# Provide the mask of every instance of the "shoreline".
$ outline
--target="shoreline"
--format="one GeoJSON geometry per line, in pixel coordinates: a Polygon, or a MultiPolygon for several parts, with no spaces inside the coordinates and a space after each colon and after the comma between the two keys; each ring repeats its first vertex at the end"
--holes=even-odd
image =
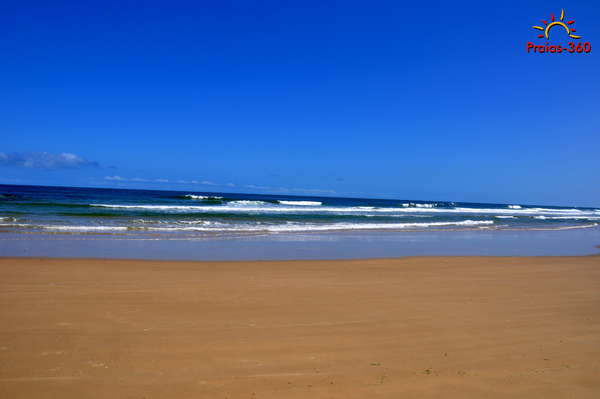
{"type": "Polygon", "coordinates": [[[0,238],[0,256],[23,257],[138,259],[207,261],[260,260],[293,260],[395,258],[410,256],[562,256],[591,255],[599,253],[600,229],[586,229],[551,231],[466,231],[378,233],[344,233],[326,234],[320,233],[298,234],[261,235],[231,237],[227,236],[202,239],[177,239],[145,238],[141,239],[47,235],[31,236],[3,234],[0,238]]]}
{"type": "Polygon", "coordinates": [[[449,398],[596,398],[600,392],[600,256],[520,257],[457,256],[338,260],[250,261],[190,261],[30,258],[0,258],[0,395],[13,398],[79,398],[134,397],[189,398],[306,398],[360,399],[373,396],[392,399],[400,397],[449,398]]]}
{"type": "Polygon", "coordinates": [[[465,259],[548,259],[592,258],[597,257],[600,259],[600,253],[592,254],[570,255],[456,255],[413,255],[393,257],[344,258],[334,259],[325,258],[321,259],[317,258],[311,259],[250,259],[228,260],[205,260],[183,259],[153,259],[141,258],[81,257],[77,258],[61,257],[27,256],[4,256],[0,255],[0,261],[66,261],[70,262],[77,261],[97,261],[120,262],[143,263],[169,263],[184,264],[188,263],[199,264],[232,264],[255,263],[264,263],[268,264],[279,263],[319,263],[323,262],[332,263],[373,262],[387,262],[402,261],[414,259],[436,260],[448,259],[452,260],[465,259]]]}

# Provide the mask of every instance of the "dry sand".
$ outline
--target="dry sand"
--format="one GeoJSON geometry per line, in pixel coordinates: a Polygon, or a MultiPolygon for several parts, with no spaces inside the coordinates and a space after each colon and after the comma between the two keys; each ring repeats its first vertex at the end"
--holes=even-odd
{"type": "Polygon", "coordinates": [[[600,398],[600,257],[493,258],[477,257],[433,257],[379,260],[264,262],[173,262],[102,260],[0,259],[0,398],[25,398],[255,398],[600,398]]]}

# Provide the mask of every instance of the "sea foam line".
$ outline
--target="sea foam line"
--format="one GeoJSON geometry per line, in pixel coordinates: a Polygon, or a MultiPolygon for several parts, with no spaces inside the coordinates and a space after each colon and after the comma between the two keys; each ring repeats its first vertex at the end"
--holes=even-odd
{"type": "Polygon", "coordinates": [[[468,208],[464,207],[448,208],[428,208],[384,207],[349,207],[315,206],[297,207],[273,205],[260,201],[250,201],[242,200],[232,202],[226,205],[136,205],[104,204],[89,204],[93,207],[102,207],[118,209],[136,209],[154,211],[185,211],[213,213],[231,212],[244,213],[325,213],[344,214],[371,213],[404,214],[434,213],[439,214],[468,214],[528,216],[534,215],[563,216],[575,215],[580,216],[600,216],[600,211],[587,211],[576,209],[561,208],[557,209],[545,208],[524,208],[518,209],[496,208],[468,208]]]}
{"type": "Polygon", "coordinates": [[[159,231],[174,231],[227,232],[298,232],[352,230],[397,230],[413,228],[443,227],[446,226],[474,226],[493,225],[494,221],[484,221],[464,220],[466,221],[452,222],[410,223],[341,223],[317,225],[318,224],[296,224],[274,225],[250,225],[244,226],[240,225],[229,227],[203,227],[199,226],[181,227],[159,227],[155,228],[149,227],[144,230],[159,231]]]}
{"type": "Polygon", "coordinates": [[[81,225],[40,225],[34,224],[14,223],[11,224],[0,224],[0,227],[14,227],[34,229],[41,229],[57,231],[75,231],[79,232],[108,231],[125,231],[130,229],[125,226],[103,226],[81,225]]]}
{"type": "Polygon", "coordinates": [[[294,224],[264,225],[239,225],[227,226],[223,224],[219,224],[215,226],[205,225],[178,227],[126,226],[105,226],[83,225],[44,225],[22,224],[0,225],[3,227],[26,227],[30,228],[57,231],[89,232],[112,231],[146,231],[167,232],[186,231],[209,232],[299,232],[322,231],[361,230],[394,230],[427,228],[432,227],[459,226],[467,226],[469,227],[491,225],[495,222],[486,220],[482,221],[466,220],[465,221],[453,222],[407,223],[346,223],[324,224],[294,224]]]}

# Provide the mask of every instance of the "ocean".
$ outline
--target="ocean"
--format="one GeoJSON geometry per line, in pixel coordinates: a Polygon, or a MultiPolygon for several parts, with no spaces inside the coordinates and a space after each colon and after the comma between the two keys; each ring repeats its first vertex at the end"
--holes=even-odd
{"type": "Polygon", "coordinates": [[[600,221],[600,209],[591,208],[514,204],[475,203],[397,199],[342,198],[184,191],[171,191],[0,185],[0,233],[19,233],[62,234],[85,236],[111,235],[116,238],[139,237],[200,239],[218,236],[273,235],[342,232],[382,232],[399,234],[422,231],[459,231],[482,232],[494,230],[557,230],[598,228],[600,221]]]}

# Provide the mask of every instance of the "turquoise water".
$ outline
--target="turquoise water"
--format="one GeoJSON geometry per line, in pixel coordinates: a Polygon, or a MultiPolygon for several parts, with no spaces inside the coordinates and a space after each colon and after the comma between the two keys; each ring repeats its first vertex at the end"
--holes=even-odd
{"type": "Polygon", "coordinates": [[[303,237],[311,233],[350,233],[381,232],[397,234],[412,232],[461,231],[478,232],[501,231],[556,231],[576,229],[597,229],[600,222],[600,210],[593,208],[563,207],[536,205],[471,203],[401,199],[393,200],[220,193],[216,192],[160,191],[0,185],[0,234],[18,235],[25,233],[76,235],[83,238],[110,235],[116,238],[174,238],[199,239],[215,237],[265,236],[288,235],[303,237]]]}

